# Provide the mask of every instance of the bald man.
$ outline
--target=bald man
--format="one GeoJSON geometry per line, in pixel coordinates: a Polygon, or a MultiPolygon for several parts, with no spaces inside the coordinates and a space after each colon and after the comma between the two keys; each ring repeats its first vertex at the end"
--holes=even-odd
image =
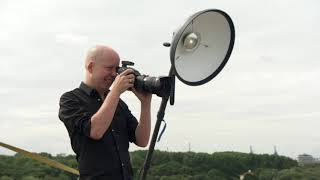
{"type": "Polygon", "coordinates": [[[132,70],[129,69],[120,74],[116,74],[120,59],[118,53],[109,47],[98,45],[88,51],[85,61],[85,78],[78,88],[63,94],[60,99],[59,119],[66,125],[71,142],[72,149],[76,154],[77,160],[79,164],[80,179],[87,180],[91,179],[98,180],[102,179],[119,180],[129,180],[133,179],[133,174],[128,150],[130,141],[138,146],[143,147],[147,146],[150,135],[151,117],[150,112],[151,100],[152,94],[135,91],[133,86],[135,78],[132,70]],[[132,115],[125,102],[120,99],[121,94],[125,92],[133,92],[141,102],[140,120],[139,121],[132,115]]]}

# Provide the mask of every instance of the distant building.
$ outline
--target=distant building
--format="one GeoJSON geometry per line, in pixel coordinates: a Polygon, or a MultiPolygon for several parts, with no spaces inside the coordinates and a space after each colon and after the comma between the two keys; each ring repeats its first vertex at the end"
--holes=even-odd
{"type": "Polygon", "coordinates": [[[276,146],[274,146],[274,155],[278,155],[278,154],[276,146]]]}
{"type": "Polygon", "coordinates": [[[306,154],[300,154],[302,155],[298,155],[298,164],[301,165],[316,163],[319,162],[314,158],[313,157],[313,156],[306,154]]]}
{"type": "Polygon", "coordinates": [[[250,144],[250,154],[254,154],[252,146],[250,144]]]}

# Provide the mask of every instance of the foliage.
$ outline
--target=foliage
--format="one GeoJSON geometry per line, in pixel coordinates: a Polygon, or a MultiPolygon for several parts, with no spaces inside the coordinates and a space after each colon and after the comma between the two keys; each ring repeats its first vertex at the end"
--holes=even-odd
{"type": "MultiPolygon", "coordinates": [[[[187,152],[183,153],[179,152],[167,152],[155,151],[154,154],[152,164],[148,176],[149,179],[185,179],[192,180],[197,179],[201,180],[224,179],[239,179],[239,175],[250,170],[254,172],[257,170],[268,169],[282,170],[297,166],[297,162],[287,157],[275,155],[269,155],[265,154],[261,155],[233,152],[218,152],[211,154],[203,153],[187,152]]],[[[146,154],[141,151],[135,151],[138,153],[132,159],[143,159],[146,154]]],[[[257,177],[257,173],[253,178],[257,177]]]]}
{"type": "MultiPolygon", "coordinates": [[[[166,152],[155,150],[150,168],[149,170],[147,180],[212,180],[216,179],[221,180],[226,180],[239,179],[239,175],[250,171],[255,175],[249,175],[244,179],[251,179],[268,180],[273,179],[282,180],[291,179],[289,180],[302,179],[319,179],[320,175],[320,165],[317,164],[305,166],[298,166],[296,161],[284,156],[261,154],[263,155],[241,153],[239,152],[218,152],[210,154],[205,153],[185,152],[166,152]]],[[[33,160],[20,154],[11,156],[0,155],[0,180],[38,180],[42,179],[51,180],[74,180],[78,178],[75,175],[52,168],[39,162],[33,160]]],[[[131,159],[136,180],[146,155],[146,151],[136,151],[131,153],[131,159]]],[[[55,156],[45,153],[40,154],[74,168],[77,168],[77,162],[74,155],[59,154],[55,156]]]]}
{"type": "MultiPolygon", "coordinates": [[[[28,157],[24,156],[20,154],[16,154],[13,156],[8,156],[0,155],[0,180],[12,180],[10,179],[19,180],[38,180],[42,179],[51,180],[76,180],[77,176],[71,174],[54,168],[52,168],[39,162],[35,161],[28,157]]],[[[62,163],[74,168],[77,168],[77,163],[74,156],[71,155],[62,157],[58,155],[57,156],[53,156],[47,153],[40,153],[40,155],[44,156],[62,163]]]]}

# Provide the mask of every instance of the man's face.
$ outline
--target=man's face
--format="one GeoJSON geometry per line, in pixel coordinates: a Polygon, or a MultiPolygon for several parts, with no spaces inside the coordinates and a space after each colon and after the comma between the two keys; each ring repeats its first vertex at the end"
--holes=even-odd
{"type": "Polygon", "coordinates": [[[97,90],[100,90],[105,91],[109,89],[112,84],[114,80],[117,75],[117,69],[119,65],[119,59],[118,55],[114,54],[116,55],[109,55],[101,58],[95,62],[93,62],[92,72],[91,76],[93,81],[95,85],[97,90]]]}

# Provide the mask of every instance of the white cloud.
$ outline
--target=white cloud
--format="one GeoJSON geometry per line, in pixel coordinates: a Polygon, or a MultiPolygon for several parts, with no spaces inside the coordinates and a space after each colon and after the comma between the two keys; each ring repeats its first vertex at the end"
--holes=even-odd
{"type": "Polygon", "coordinates": [[[63,33],[61,34],[57,34],[56,37],[56,41],[59,43],[74,44],[78,45],[76,44],[84,44],[88,43],[88,38],[87,36],[83,36],[70,33],[63,33]]]}

